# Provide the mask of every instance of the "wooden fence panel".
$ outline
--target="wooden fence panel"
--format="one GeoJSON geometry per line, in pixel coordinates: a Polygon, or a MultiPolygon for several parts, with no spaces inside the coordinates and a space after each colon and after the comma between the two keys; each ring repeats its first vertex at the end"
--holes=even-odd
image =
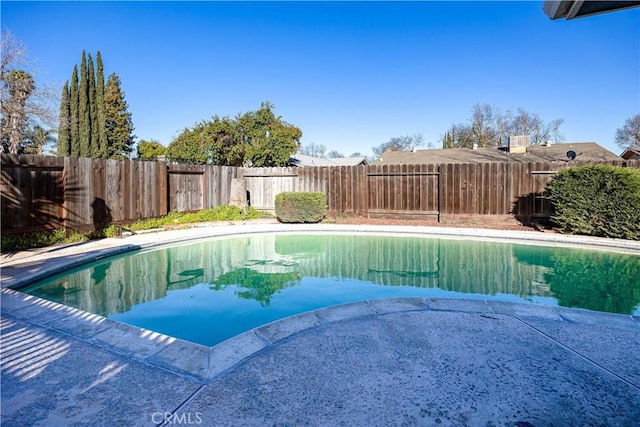
{"type": "Polygon", "coordinates": [[[298,173],[298,178],[296,182],[296,186],[295,191],[303,192],[307,192],[311,191],[312,185],[310,174],[310,168],[299,168],[298,173]]]}
{"type": "MultiPolygon", "coordinates": [[[[127,219],[125,209],[125,201],[123,197],[124,194],[129,194],[131,186],[125,180],[125,163],[117,160],[106,160],[106,180],[107,184],[106,193],[106,206],[108,207],[111,218],[114,221],[123,221],[127,219]]],[[[88,159],[79,159],[82,160],[90,160],[88,159]]]]}
{"type": "Polygon", "coordinates": [[[1,180],[0,185],[1,209],[1,224],[3,232],[13,226],[18,227],[25,227],[26,225],[23,220],[25,215],[22,211],[26,197],[22,187],[21,174],[19,165],[9,165],[5,161],[5,156],[8,157],[3,152],[2,156],[3,164],[0,173],[1,180]]]}
{"type": "Polygon", "coordinates": [[[263,197],[263,202],[260,209],[274,209],[275,197],[274,187],[278,178],[276,175],[276,171],[272,168],[265,168],[265,177],[262,181],[263,197]]]}
{"type": "Polygon", "coordinates": [[[164,216],[169,212],[168,191],[168,170],[167,163],[163,162],[140,162],[136,161],[131,163],[131,201],[130,199],[131,212],[126,220],[136,220],[144,218],[148,218],[164,216]]]}
{"type": "Polygon", "coordinates": [[[205,166],[183,165],[172,165],[168,172],[169,210],[182,212],[187,211],[196,211],[204,208],[204,194],[205,166]]]}
{"type": "Polygon", "coordinates": [[[64,208],[63,204],[64,190],[64,159],[48,157],[40,161],[34,156],[2,154],[2,165],[0,183],[1,207],[1,226],[3,231],[13,228],[33,229],[48,228],[59,228],[64,226],[64,208]]]}
{"type": "Polygon", "coordinates": [[[444,184],[443,190],[443,196],[444,206],[442,207],[442,211],[448,213],[456,213],[455,206],[456,184],[456,178],[455,165],[451,164],[447,164],[444,168],[445,179],[443,180],[444,184]]]}
{"type": "Polygon", "coordinates": [[[159,193],[159,187],[162,183],[157,173],[160,166],[167,163],[139,162],[132,162],[130,165],[130,174],[132,185],[132,189],[129,200],[130,212],[127,218],[149,218],[159,216],[159,206],[163,198],[166,198],[166,193],[159,193]]]}
{"type": "Polygon", "coordinates": [[[508,200],[509,204],[509,212],[517,215],[519,214],[518,209],[517,198],[521,193],[521,183],[522,163],[510,163],[508,168],[510,180],[509,196],[508,200]]]}
{"type": "Polygon", "coordinates": [[[381,210],[384,205],[383,192],[384,188],[382,184],[384,169],[384,165],[375,165],[371,171],[370,180],[370,193],[368,211],[369,213],[373,210],[381,210]]]}
{"type": "Polygon", "coordinates": [[[383,175],[379,177],[379,183],[378,187],[382,197],[378,196],[379,202],[378,210],[392,210],[391,203],[391,197],[392,189],[391,180],[389,176],[393,171],[394,166],[388,165],[382,165],[382,171],[383,175]]]}
{"type": "Polygon", "coordinates": [[[204,168],[203,196],[203,209],[209,209],[215,207],[214,200],[215,189],[214,183],[217,176],[215,170],[216,166],[210,165],[205,165],[204,168]]]}
{"type": "Polygon", "coordinates": [[[496,169],[497,178],[496,179],[496,214],[503,215],[509,212],[506,201],[507,199],[506,195],[507,190],[506,173],[506,163],[496,163],[497,168],[496,169]]]}
{"type": "MultiPolygon", "coordinates": [[[[127,217],[133,219],[148,218],[160,216],[160,210],[161,200],[167,197],[161,188],[162,184],[162,176],[158,176],[158,170],[167,163],[162,162],[158,163],[154,162],[131,162],[129,175],[131,180],[131,190],[129,204],[131,206],[130,211],[127,217]]],[[[164,174],[166,180],[166,170],[164,174]]]]}
{"type": "MultiPolygon", "coordinates": [[[[298,170],[291,168],[263,167],[265,168],[242,168],[242,176],[246,182],[247,192],[249,193],[251,206],[256,209],[273,211],[275,208],[275,196],[282,192],[291,192],[300,187],[298,170]]],[[[229,203],[227,199],[224,203],[229,203]]],[[[232,168],[226,168],[231,171],[232,168]]],[[[229,186],[231,181],[229,178],[229,186]]]]}
{"type": "MultiPolygon", "coordinates": [[[[80,231],[85,231],[90,230],[93,226],[92,203],[93,203],[92,178],[93,176],[91,159],[83,158],[65,158],[65,168],[64,191],[66,218],[65,226],[72,229],[80,231]]],[[[110,179],[107,174],[107,181],[110,179]]]]}
{"type": "Polygon", "coordinates": [[[353,197],[351,190],[351,168],[346,166],[341,166],[340,169],[341,173],[340,188],[340,208],[341,212],[354,212],[353,197]]]}
{"type": "Polygon", "coordinates": [[[108,182],[107,171],[107,159],[94,159],[92,163],[92,178],[91,182],[92,186],[92,206],[93,224],[98,228],[103,228],[112,222],[112,216],[106,199],[108,182]]]}
{"type": "Polygon", "coordinates": [[[467,208],[466,212],[470,214],[478,214],[478,193],[480,189],[478,182],[478,171],[477,164],[468,164],[467,187],[467,208]]]}
{"type": "MultiPolygon", "coordinates": [[[[163,162],[120,161],[78,158],[61,158],[2,154],[1,186],[2,190],[2,232],[60,227],[64,226],[82,231],[98,228],[111,221],[132,222],[139,219],[166,215],[169,210],[190,211],[213,207],[229,203],[231,181],[237,177],[245,177],[252,207],[273,210],[276,194],[285,191],[319,191],[325,193],[329,212],[333,214],[419,218],[437,214],[492,215],[513,214],[522,221],[549,216],[550,206],[544,195],[544,188],[557,170],[586,163],[581,161],[542,163],[504,163],[428,165],[380,165],[348,167],[274,168],[245,168],[167,164],[163,162]]],[[[640,169],[639,160],[622,160],[607,163],[640,169]]]]}
{"type": "Polygon", "coordinates": [[[221,193],[222,191],[223,171],[222,167],[211,166],[211,176],[208,183],[209,192],[208,193],[209,198],[208,207],[211,208],[221,204],[222,197],[221,193]]]}
{"type": "Polygon", "coordinates": [[[408,165],[404,164],[399,166],[397,171],[398,175],[394,177],[397,184],[397,188],[395,192],[394,192],[396,200],[395,201],[395,206],[397,210],[404,211],[409,211],[408,202],[410,191],[408,186],[409,178],[407,170],[407,166],[408,165]]]}
{"type": "Polygon", "coordinates": [[[368,205],[367,214],[371,217],[385,217],[390,216],[411,219],[424,219],[426,215],[438,215],[437,203],[430,200],[437,200],[437,196],[432,198],[432,194],[437,194],[438,173],[433,171],[428,165],[375,165],[367,168],[367,182],[368,205]],[[435,182],[436,191],[431,187],[435,182]]]}
{"type": "Polygon", "coordinates": [[[339,167],[331,167],[330,170],[334,174],[334,178],[330,181],[333,189],[333,207],[332,211],[341,214],[345,213],[344,212],[342,204],[343,188],[344,181],[343,176],[344,168],[337,166],[339,167]]]}

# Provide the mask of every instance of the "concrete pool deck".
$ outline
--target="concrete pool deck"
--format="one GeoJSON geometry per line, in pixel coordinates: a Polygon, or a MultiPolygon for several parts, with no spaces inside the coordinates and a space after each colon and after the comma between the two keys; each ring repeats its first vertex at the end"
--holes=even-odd
{"type": "Polygon", "coordinates": [[[640,243],[526,232],[418,227],[343,226],[328,224],[292,226],[269,223],[248,223],[153,233],[14,254],[2,258],[0,305],[2,426],[63,425],[373,425],[636,425],[640,417],[640,318],[573,309],[491,301],[411,298],[367,301],[321,309],[265,325],[210,348],[148,331],[47,301],[10,289],[78,264],[120,252],[207,237],[264,232],[368,232],[391,234],[422,234],[483,239],[525,239],[531,243],[587,246],[640,254],[640,243]]]}

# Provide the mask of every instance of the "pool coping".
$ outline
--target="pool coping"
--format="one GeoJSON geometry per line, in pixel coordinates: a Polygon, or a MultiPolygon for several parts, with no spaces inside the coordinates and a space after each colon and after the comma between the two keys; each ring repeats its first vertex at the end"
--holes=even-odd
{"type": "Polygon", "coordinates": [[[628,327],[640,329],[640,316],[596,312],[580,309],[501,302],[485,299],[405,298],[370,300],[327,307],[278,320],[245,332],[212,347],[205,346],[126,324],[100,316],[22,293],[19,288],[42,278],[76,266],[109,256],[137,249],[148,249],[189,242],[193,240],[261,233],[375,233],[379,235],[404,235],[515,242],[551,246],[585,247],[640,255],[640,242],[579,236],[570,236],[531,232],[505,231],[480,229],[410,226],[386,226],[323,224],[283,224],[265,221],[258,223],[234,223],[136,235],[122,239],[104,239],[100,241],[17,254],[12,258],[3,257],[1,284],[1,310],[36,326],[54,330],[70,337],[162,369],[206,383],[213,380],[249,357],[306,331],[359,317],[374,316],[404,311],[450,311],[514,317],[520,320],[534,318],[566,322],[591,323],[628,327]]]}

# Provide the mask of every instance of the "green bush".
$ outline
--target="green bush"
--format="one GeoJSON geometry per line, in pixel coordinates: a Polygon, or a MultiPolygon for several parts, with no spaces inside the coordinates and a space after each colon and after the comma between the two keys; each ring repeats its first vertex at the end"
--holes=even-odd
{"type": "Polygon", "coordinates": [[[608,165],[587,165],[561,170],[546,187],[546,193],[550,200],[553,208],[552,221],[562,232],[576,234],[640,240],[640,169],[626,168],[608,165]]]}
{"type": "Polygon", "coordinates": [[[222,205],[211,209],[207,209],[192,213],[186,213],[176,219],[176,222],[181,224],[197,222],[209,222],[233,220],[239,220],[256,219],[260,218],[259,212],[250,207],[243,211],[242,209],[235,206],[227,205],[222,205]]]}
{"type": "Polygon", "coordinates": [[[166,217],[144,219],[136,222],[127,228],[134,231],[138,231],[157,228],[161,228],[177,224],[184,224],[204,222],[210,222],[236,220],[242,220],[259,219],[265,217],[265,214],[258,211],[254,208],[250,207],[243,211],[243,210],[237,207],[228,205],[221,205],[214,208],[189,213],[171,212],[166,217]]]}
{"type": "MultiPolygon", "coordinates": [[[[211,222],[229,220],[244,220],[257,219],[271,216],[270,214],[258,211],[250,206],[245,210],[232,206],[222,205],[214,208],[191,213],[170,212],[166,217],[151,218],[138,221],[124,228],[129,231],[139,231],[160,228],[177,224],[183,224],[201,222],[211,222]]],[[[85,234],[78,233],[68,234],[64,229],[11,235],[2,235],[1,242],[1,253],[47,246],[55,244],[80,242],[92,239],[98,239],[116,236],[116,228],[113,224],[108,227],[85,234]]]]}
{"type": "Polygon", "coordinates": [[[277,194],[275,201],[275,210],[277,219],[282,222],[289,223],[316,223],[322,220],[326,215],[326,199],[324,193],[318,192],[286,192],[277,194]]]}
{"type": "Polygon", "coordinates": [[[3,235],[1,239],[1,252],[6,253],[14,251],[24,250],[58,244],[73,243],[84,241],[88,239],[86,236],[76,233],[68,235],[64,229],[57,229],[50,231],[40,231],[11,235],[3,235]]]}

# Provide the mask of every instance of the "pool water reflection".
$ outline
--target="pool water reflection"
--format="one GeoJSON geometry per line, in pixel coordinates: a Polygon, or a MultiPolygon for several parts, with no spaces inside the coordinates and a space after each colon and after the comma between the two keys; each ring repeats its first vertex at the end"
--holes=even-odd
{"type": "Polygon", "coordinates": [[[363,235],[262,234],[253,236],[214,239],[186,245],[122,255],[97,262],[65,274],[53,277],[24,289],[27,293],[138,326],[205,345],[212,345],[252,328],[293,314],[341,303],[387,297],[426,297],[477,298],[574,307],[625,314],[640,314],[640,256],[568,248],[416,237],[396,237],[363,235]]]}

